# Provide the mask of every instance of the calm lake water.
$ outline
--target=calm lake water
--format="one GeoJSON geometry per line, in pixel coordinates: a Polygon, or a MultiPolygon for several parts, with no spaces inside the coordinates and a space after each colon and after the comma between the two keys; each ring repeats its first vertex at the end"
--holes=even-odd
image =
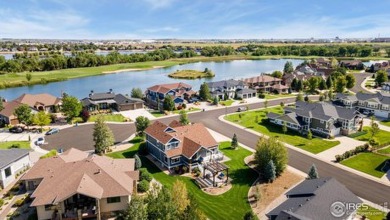
{"type": "Polygon", "coordinates": [[[119,73],[73,79],[66,81],[51,83],[44,85],[37,85],[12,88],[0,90],[0,96],[11,100],[25,93],[37,94],[38,93],[49,93],[55,96],[60,96],[62,91],[81,99],[87,97],[91,90],[98,92],[104,92],[110,89],[117,93],[130,94],[132,88],[138,87],[144,90],[149,87],[157,84],[177,82],[184,82],[192,85],[194,90],[199,90],[200,85],[205,81],[215,81],[227,79],[240,79],[255,76],[265,72],[269,73],[278,70],[282,70],[286,61],[291,61],[295,66],[303,62],[302,60],[279,59],[281,60],[242,60],[219,62],[199,62],[181,65],[172,66],[172,67],[142,71],[124,72],[119,73]],[[217,75],[211,79],[182,80],[170,78],[167,75],[177,70],[190,69],[203,71],[206,67],[211,70],[217,75]]]}

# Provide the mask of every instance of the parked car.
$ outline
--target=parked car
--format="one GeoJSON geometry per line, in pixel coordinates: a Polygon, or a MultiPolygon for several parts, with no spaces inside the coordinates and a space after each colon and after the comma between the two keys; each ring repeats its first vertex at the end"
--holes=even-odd
{"type": "Polygon", "coordinates": [[[11,128],[8,130],[12,133],[22,133],[24,130],[25,129],[19,126],[15,126],[11,128]]]}
{"type": "Polygon", "coordinates": [[[44,144],[45,140],[44,137],[39,137],[36,142],[36,145],[40,145],[44,144]]]}
{"type": "Polygon", "coordinates": [[[247,107],[238,107],[237,111],[240,112],[248,110],[247,109],[247,107]]]}
{"type": "Polygon", "coordinates": [[[51,135],[59,132],[60,130],[57,128],[54,128],[50,129],[47,133],[46,131],[46,135],[51,135]]]}

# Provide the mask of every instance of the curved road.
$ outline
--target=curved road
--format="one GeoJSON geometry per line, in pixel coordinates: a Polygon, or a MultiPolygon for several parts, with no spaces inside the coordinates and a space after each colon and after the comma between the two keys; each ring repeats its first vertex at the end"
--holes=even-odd
{"type": "Polygon", "coordinates": [[[372,93],[361,86],[362,82],[368,77],[372,77],[373,73],[369,73],[365,72],[363,73],[355,73],[354,75],[356,80],[355,85],[354,87],[350,89],[352,92],[357,93],[361,91],[372,93]]]}
{"type": "MultiPolygon", "coordinates": [[[[390,202],[390,187],[339,168],[328,163],[299,152],[293,149],[288,149],[289,157],[289,165],[306,173],[312,164],[316,164],[318,171],[321,176],[327,176],[335,178],[358,196],[378,204],[382,204],[385,202],[390,202]]],[[[192,122],[201,122],[211,129],[216,131],[228,137],[232,137],[235,132],[238,137],[239,142],[249,147],[254,148],[259,137],[252,133],[223,122],[218,119],[221,115],[232,113],[236,111],[237,107],[228,107],[228,108],[213,110],[202,112],[189,114],[189,117],[192,122]]],[[[92,126],[87,125],[61,130],[60,134],[51,136],[47,138],[49,142],[58,143],[58,139],[64,144],[56,146],[63,146],[67,145],[70,147],[74,146],[79,147],[83,146],[83,149],[92,149],[93,144],[91,136],[92,132],[92,126]]],[[[134,124],[127,124],[125,125],[109,125],[114,129],[113,131],[117,141],[124,139],[134,133],[135,129],[134,124]]],[[[279,105],[280,102],[289,103],[295,102],[295,98],[285,98],[287,99],[273,100],[268,101],[268,106],[279,105]]],[[[178,116],[160,119],[159,120],[165,123],[169,123],[172,119],[178,119],[178,116]]],[[[264,107],[262,103],[250,104],[250,109],[252,109],[264,107]]]]}

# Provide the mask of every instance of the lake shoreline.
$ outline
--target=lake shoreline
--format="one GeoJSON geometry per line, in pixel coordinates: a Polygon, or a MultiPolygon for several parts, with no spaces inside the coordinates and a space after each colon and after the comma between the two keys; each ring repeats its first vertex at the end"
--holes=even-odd
{"type": "Polygon", "coordinates": [[[109,71],[103,71],[102,74],[112,74],[126,72],[128,72],[142,71],[156,69],[167,67],[165,66],[154,66],[150,68],[132,68],[124,69],[109,71]]]}

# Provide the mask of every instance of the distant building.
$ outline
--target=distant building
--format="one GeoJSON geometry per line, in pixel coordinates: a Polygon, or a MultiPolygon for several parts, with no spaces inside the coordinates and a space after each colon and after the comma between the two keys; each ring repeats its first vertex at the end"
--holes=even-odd
{"type": "Polygon", "coordinates": [[[163,102],[166,96],[171,96],[176,106],[181,105],[179,104],[185,103],[192,97],[196,94],[196,92],[192,90],[192,86],[188,84],[180,82],[179,83],[161,84],[155,85],[151,87],[148,88],[145,93],[146,97],[146,103],[152,107],[158,108],[156,107],[160,104],[160,109],[163,109],[163,102]]]}
{"type": "Polygon", "coordinates": [[[250,89],[248,87],[243,81],[230,79],[231,80],[216,81],[218,82],[210,82],[206,84],[208,85],[210,92],[212,98],[217,97],[221,100],[225,99],[225,96],[227,96],[227,99],[231,99],[235,98],[236,95],[238,99],[239,98],[244,99],[249,98],[256,97],[256,90],[250,89]]]}
{"type": "Polygon", "coordinates": [[[6,150],[0,150],[0,188],[4,188],[6,187],[16,179],[16,174],[21,171],[27,168],[31,165],[30,163],[29,150],[25,149],[8,149],[6,150]]]}
{"type": "Polygon", "coordinates": [[[365,67],[362,61],[358,60],[342,60],[339,62],[339,66],[342,67],[344,67],[348,69],[355,70],[364,70],[365,67]]]}
{"type": "Polygon", "coordinates": [[[140,99],[134,98],[129,97],[121,94],[115,94],[111,89],[109,92],[103,93],[95,93],[92,91],[87,98],[82,99],[81,102],[84,108],[89,111],[93,111],[113,109],[117,111],[122,111],[140,109],[144,108],[144,101],[140,99]]]}

